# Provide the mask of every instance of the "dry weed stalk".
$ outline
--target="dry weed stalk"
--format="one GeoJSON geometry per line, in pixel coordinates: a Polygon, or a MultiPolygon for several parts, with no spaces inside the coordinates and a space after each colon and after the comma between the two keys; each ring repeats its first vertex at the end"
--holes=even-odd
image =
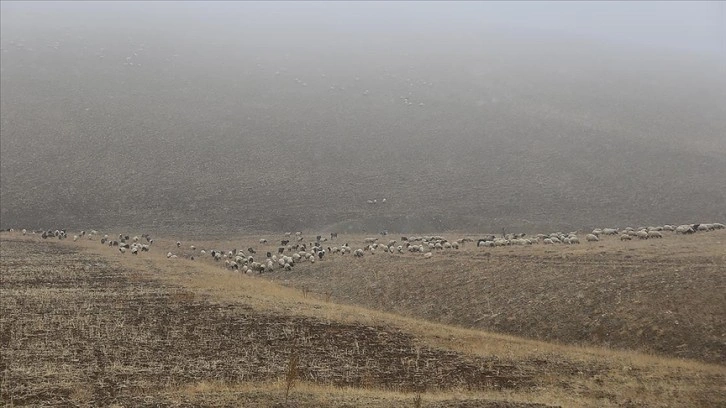
{"type": "Polygon", "coordinates": [[[286,386],[285,395],[285,400],[287,404],[289,396],[289,391],[293,388],[298,377],[298,369],[299,357],[296,351],[294,349],[292,354],[291,354],[286,373],[285,382],[286,386]]]}

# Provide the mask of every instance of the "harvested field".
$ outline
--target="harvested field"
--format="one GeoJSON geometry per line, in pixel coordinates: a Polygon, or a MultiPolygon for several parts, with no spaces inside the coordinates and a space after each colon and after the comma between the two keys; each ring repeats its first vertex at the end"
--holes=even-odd
{"type": "Polygon", "coordinates": [[[2,403],[7,406],[285,406],[306,407],[351,406],[498,407],[517,408],[555,406],[667,406],[671,399],[689,406],[711,406],[724,402],[723,367],[652,360],[648,357],[626,356],[531,343],[528,351],[500,353],[446,346],[465,341],[503,343],[504,339],[444,328],[430,329],[428,323],[420,322],[421,333],[381,313],[366,323],[357,318],[338,319],[335,310],[353,314],[350,308],[289,295],[280,287],[279,298],[271,299],[266,291],[273,286],[259,278],[235,275],[213,266],[182,260],[174,263],[159,254],[133,258],[83,244],[14,237],[4,234],[1,241],[2,285],[0,327],[2,351],[2,403]],[[287,396],[285,378],[294,359],[297,381],[287,396]],[[280,304],[272,308],[257,298],[280,304]]]}
{"type": "MultiPolygon", "coordinates": [[[[572,246],[550,246],[479,248],[472,244],[462,250],[436,252],[430,260],[422,259],[421,255],[390,255],[382,252],[357,259],[334,257],[314,265],[304,264],[289,272],[282,271],[261,275],[275,281],[321,294],[327,294],[337,302],[349,303],[442,323],[577,345],[595,345],[693,359],[722,364],[726,363],[726,231],[716,231],[692,236],[680,236],[670,233],[660,240],[621,243],[617,238],[606,238],[595,244],[588,243],[572,246]]],[[[359,245],[363,238],[346,237],[354,245],[359,245]]]]}

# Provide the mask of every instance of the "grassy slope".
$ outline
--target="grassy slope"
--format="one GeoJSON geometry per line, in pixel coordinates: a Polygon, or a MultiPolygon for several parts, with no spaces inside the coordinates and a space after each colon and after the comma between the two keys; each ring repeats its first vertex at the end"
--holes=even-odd
{"type": "Polygon", "coordinates": [[[330,293],[335,300],[445,323],[573,344],[586,344],[636,350],[721,363],[726,362],[726,348],[722,336],[726,327],[723,313],[726,259],[723,249],[726,233],[719,231],[686,237],[667,233],[662,240],[622,243],[616,238],[605,238],[597,244],[585,243],[578,246],[545,246],[480,249],[471,244],[463,250],[435,253],[432,260],[423,260],[420,255],[391,256],[382,252],[359,260],[332,258],[328,261],[268,275],[271,279],[319,293],[330,293]]]}
{"type": "MultiPolygon", "coordinates": [[[[342,338],[356,338],[369,348],[372,361],[386,358],[386,348],[376,349],[374,338],[360,337],[354,333],[371,329],[395,339],[410,335],[417,350],[438,350],[473,364],[480,360],[504,373],[512,366],[531,377],[535,387],[508,388],[446,387],[423,394],[423,406],[523,407],[532,402],[566,406],[713,406],[723,404],[723,366],[596,348],[571,347],[453,327],[356,307],[326,302],[323,298],[249,276],[240,276],[203,262],[164,258],[165,245],[172,246],[172,242],[159,241],[161,249],[133,258],[91,242],[63,243],[58,254],[55,243],[36,243],[3,233],[3,309],[16,311],[14,300],[23,292],[27,310],[54,304],[62,310],[72,308],[70,324],[80,330],[70,337],[60,330],[57,339],[90,341],[97,351],[108,334],[97,332],[104,312],[114,313],[117,324],[126,320],[127,335],[117,350],[131,349],[131,362],[115,368],[105,377],[135,385],[136,375],[155,369],[138,371],[146,358],[161,362],[173,355],[199,365],[178,364],[180,383],[160,383],[150,379],[141,392],[162,405],[191,404],[268,406],[275,401],[282,402],[285,354],[274,354],[293,345],[296,331],[302,333],[322,323],[341,331],[342,338]],[[231,363],[242,349],[258,357],[273,352],[264,382],[246,383],[233,376],[221,383],[215,379],[227,367],[218,357],[205,356],[204,350],[221,347],[233,339],[241,348],[221,351],[231,363]],[[221,316],[237,321],[292,319],[303,323],[291,326],[292,339],[268,331],[266,348],[250,342],[230,331],[215,331],[221,316]],[[56,277],[68,276],[86,288],[65,304],[56,302],[64,292],[49,290],[35,284],[34,276],[53,282],[56,277]],[[172,349],[156,347],[192,328],[210,330],[204,339],[215,341],[198,345],[192,336],[172,349]],[[192,324],[194,315],[178,315],[179,311],[192,304],[208,323],[199,326],[192,324]],[[106,276],[111,277],[111,293],[88,283],[106,276]],[[125,319],[136,315],[138,307],[148,317],[141,326],[125,319]],[[38,270],[38,262],[55,265],[50,273],[38,270]],[[102,306],[109,301],[117,307],[102,306]],[[190,368],[196,373],[187,379],[190,368]],[[178,322],[170,326],[166,318],[178,322]],[[128,315],[124,305],[131,303],[128,315]]],[[[294,406],[413,406],[414,395],[388,391],[374,379],[370,386],[338,389],[326,380],[313,381],[309,378],[292,392],[294,406]]],[[[17,348],[21,339],[42,345],[26,334],[46,330],[58,320],[32,320],[32,315],[3,314],[2,325],[14,334],[3,343],[6,350],[46,350],[42,348],[17,348]]],[[[300,344],[301,361],[320,359],[321,368],[336,370],[335,353],[320,354],[300,344]]],[[[15,354],[5,353],[5,367],[32,364],[33,359],[12,359],[15,354]]],[[[68,361],[81,377],[64,377],[69,385],[88,374],[90,369],[68,361]]],[[[341,347],[339,356],[355,355],[352,343],[341,347]]],[[[90,391],[90,395],[77,394],[70,397],[92,402],[97,396],[90,391]]],[[[362,376],[361,368],[350,367],[349,375],[362,376]]],[[[428,364],[443,364],[451,357],[439,357],[428,364]]],[[[3,382],[4,392],[14,385],[5,376],[3,382]]],[[[31,378],[35,367],[25,367],[31,378]]],[[[129,398],[126,390],[117,397],[129,398]]],[[[394,363],[387,366],[390,371],[399,365],[394,363]]],[[[109,359],[122,357],[110,352],[109,359]]],[[[53,384],[53,374],[45,379],[53,384]]],[[[11,368],[7,375],[19,373],[11,368]]]]}
{"type": "Polygon", "coordinates": [[[662,223],[701,217],[723,219],[725,198],[718,175],[726,173],[722,79],[714,74],[713,63],[647,55],[635,60],[608,50],[577,45],[565,52],[546,45],[534,49],[515,40],[466,38],[458,45],[404,54],[395,41],[388,50],[373,53],[348,47],[317,48],[302,43],[285,59],[282,52],[224,43],[211,46],[202,39],[181,37],[175,41],[140,31],[131,39],[123,27],[98,37],[80,28],[19,35],[8,28],[3,36],[0,174],[2,227],[22,226],[153,226],[153,230],[237,232],[255,230],[286,230],[329,225],[341,231],[436,231],[452,229],[571,229],[593,224],[662,223]],[[143,41],[146,47],[135,60],[143,66],[124,66],[125,57],[137,51],[143,41]],[[367,206],[366,199],[388,197],[387,206],[367,206]],[[404,106],[400,98],[410,92],[416,105],[404,106]],[[60,40],[59,51],[47,46],[60,40]],[[23,47],[9,44],[22,38],[23,47]]]}

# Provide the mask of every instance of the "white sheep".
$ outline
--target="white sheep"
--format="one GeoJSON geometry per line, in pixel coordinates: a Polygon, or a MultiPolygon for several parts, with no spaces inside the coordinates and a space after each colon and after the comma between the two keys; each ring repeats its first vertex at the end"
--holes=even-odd
{"type": "Polygon", "coordinates": [[[591,242],[598,242],[599,240],[598,236],[594,234],[587,234],[586,237],[586,241],[591,242]]]}
{"type": "Polygon", "coordinates": [[[622,233],[621,235],[620,233],[620,240],[623,241],[629,241],[633,238],[628,234],[626,233],[622,233]]]}
{"type": "Polygon", "coordinates": [[[647,232],[648,238],[663,238],[663,235],[658,231],[649,231],[647,232]]]}
{"type": "Polygon", "coordinates": [[[428,252],[424,254],[424,258],[427,259],[432,257],[432,252],[428,252]]]}

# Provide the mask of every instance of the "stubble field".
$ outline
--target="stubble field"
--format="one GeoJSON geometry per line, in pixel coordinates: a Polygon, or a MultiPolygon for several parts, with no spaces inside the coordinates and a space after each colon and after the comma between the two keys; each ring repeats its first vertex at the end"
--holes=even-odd
{"type": "MultiPolygon", "coordinates": [[[[346,305],[334,302],[343,297],[331,288],[313,287],[309,280],[348,258],[297,266],[292,277],[276,272],[261,277],[285,278],[287,286],[305,283],[305,291],[279,285],[254,275],[240,275],[208,260],[167,259],[165,246],[174,247],[173,240],[160,240],[152,251],[135,257],[90,241],[62,242],[2,233],[1,339],[2,401],[5,406],[413,406],[442,407],[621,406],[716,406],[724,403],[724,363],[710,364],[631,352],[561,345],[433,323],[446,320],[431,314],[430,320],[409,317],[420,313],[416,302],[399,304],[409,313],[381,303],[370,305],[387,311],[358,308],[352,290],[346,305]]],[[[360,260],[371,274],[377,263],[392,262],[389,272],[377,270],[378,279],[390,288],[394,284],[384,275],[405,265],[376,255],[360,260]]],[[[426,272],[419,258],[402,257],[408,267],[426,272]]],[[[338,268],[339,281],[355,286],[347,268],[338,268]]],[[[451,293],[441,293],[438,302],[443,306],[457,301],[451,293]]],[[[493,254],[478,253],[490,263],[501,255],[493,254]]],[[[435,265],[448,259],[443,255],[430,261],[435,265]]],[[[534,331],[538,324],[534,315],[529,326],[534,331]]],[[[470,248],[450,258],[474,253],[470,248]]],[[[385,292],[394,303],[395,292],[385,292]]],[[[318,277],[320,284],[334,280],[318,277]]],[[[514,318],[525,318],[526,309],[514,318]]],[[[690,348],[704,347],[697,341],[690,348]]],[[[536,256],[554,256],[544,251],[536,256]]]]}

